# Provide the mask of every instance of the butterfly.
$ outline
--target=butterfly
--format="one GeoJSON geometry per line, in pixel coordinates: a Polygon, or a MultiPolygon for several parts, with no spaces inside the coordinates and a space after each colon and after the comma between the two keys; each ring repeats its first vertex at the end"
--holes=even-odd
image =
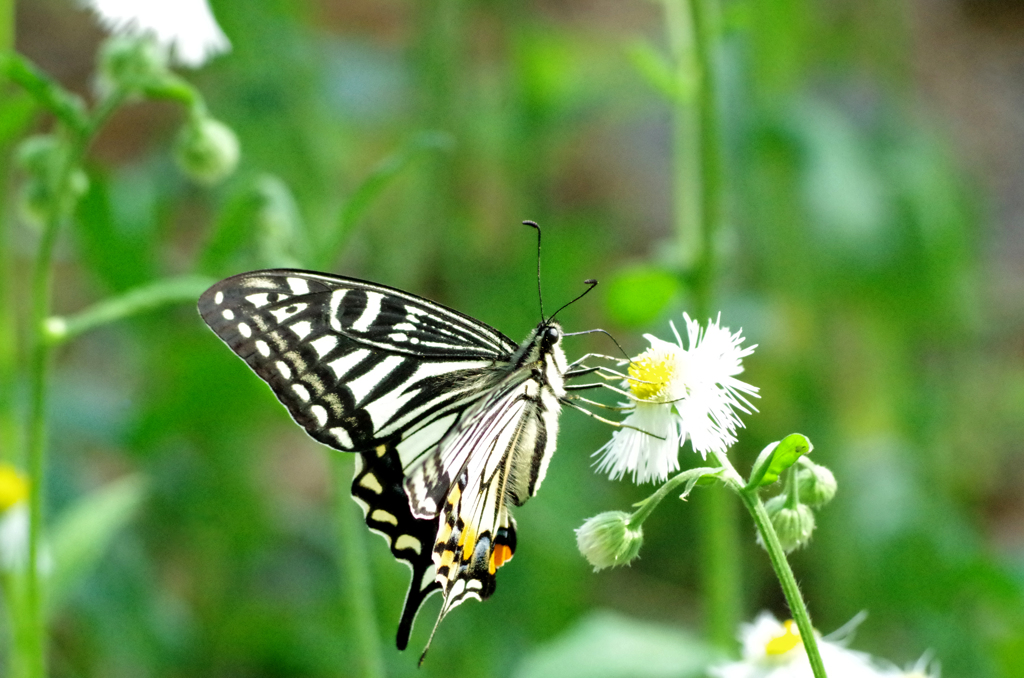
{"type": "Polygon", "coordinates": [[[578,361],[569,365],[561,345],[563,332],[553,315],[542,320],[520,345],[486,324],[436,302],[387,286],[357,279],[299,270],[277,269],[246,272],[217,282],[198,299],[199,313],[212,330],[263,379],[309,436],[330,447],[357,455],[351,496],[363,507],[367,526],[385,537],[395,558],[411,566],[412,577],[398,625],[396,645],[405,650],[417,612],[429,595],[440,590],[444,599],[434,630],[449,611],[470,597],[483,601],[495,591],[496,571],[513,557],[517,545],[516,526],[509,507],[522,505],[539,490],[556,445],[559,410],[573,399],[568,379],[593,372],[578,361]]]}

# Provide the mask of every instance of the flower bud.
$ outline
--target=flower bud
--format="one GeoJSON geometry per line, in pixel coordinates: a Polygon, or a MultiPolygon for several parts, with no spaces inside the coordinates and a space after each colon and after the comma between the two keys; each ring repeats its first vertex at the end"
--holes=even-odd
{"type": "Polygon", "coordinates": [[[17,152],[17,162],[24,170],[27,176],[19,195],[19,205],[23,218],[31,224],[38,226],[46,222],[59,198],[58,191],[67,190],[73,200],[77,201],[88,189],[89,183],[85,172],[80,168],[73,168],[67,179],[68,183],[65,190],[58,186],[63,163],[67,161],[68,147],[58,137],[51,135],[37,135],[26,138],[19,146],[17,152]]]}
{"type": "Polygon", "coordinates": [[[800,501],[814,507],[824,506],[833,499],[837,490],[837,484],[834,474],[827,468],[802,458],[797,478],[800,501]]]}
{"type": "Polygon", "coordinates": [[[630,563],[638,555],[643,539],[642,529],[638,527],[634,529],[629,526],[630,515],[619,510],[602,513],[587,520],[576,532],[578,549],[594,567],[595,572],[602,569],[630,563]]]}
{"type": "Polygon", "coordinates": [[[235,169],[239,160],[240,151],[237,137],[228,126],[214,119],[202,115],[191,117],[178,135],[175,150],[175,156],[178,164],[183,173],[198,183],[209,185],[216,184],[231,174],[235,169]]]}
{"type": "MultiPolygon", "coordinates": [[[[804,546],[808,543],[815,528],[815,518],[812,509],[807,505],[799,504],[794,508],[787,508],[787,496],[783,494],[771,499],[765,503],[765,507],[784,551],[788,553],[804,546]]],[[[763,545],[759,536],[758,541],[763,545]]]]}
{"type": "Polygon", "coordinates": [[[131,92],[138,92],[147,86],[160,82],[168,74],[167,51],[148,35],[131,36],[127,35],[115,35],[104,42],[100,49],[99,62],[99,85],[102,91],[110,92],[116,88],[131,92]]]}

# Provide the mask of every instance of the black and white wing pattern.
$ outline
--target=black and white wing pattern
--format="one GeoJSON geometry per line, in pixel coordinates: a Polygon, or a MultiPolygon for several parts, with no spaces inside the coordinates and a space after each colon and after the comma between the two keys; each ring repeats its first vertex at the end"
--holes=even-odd
{"type": "Polygon", "coordinates": [[[199,312],[208,326],[270,386],[292,416],[315,440],[339,450],[359,454],[352,495],[364,507],[367,526],[387,538],[394,557],[412,566],[412,579],[397,633],[398,648],[405,649],[416,613],[428,595],[440,589],[445,599],[437,622],[466,598],[486,599],[495,589],[495,570],[512,557],[516,547],[516,529],[508,506],[520,505],[537,492],[555,448],[560,405],[567,398],[564,383],[567,368],[558,324],[545,320],[519,345],[485,324],[439,304],[393,288],[360,280],[298,270],[276,269],[240,274],[215,284],[199,299],[199,312]]]}

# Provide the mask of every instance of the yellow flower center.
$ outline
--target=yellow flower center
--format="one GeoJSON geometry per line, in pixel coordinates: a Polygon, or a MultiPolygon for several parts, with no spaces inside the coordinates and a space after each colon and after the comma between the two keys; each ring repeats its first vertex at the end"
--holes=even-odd
{"type": "Polygon", "coordinates": [[[27,499],[29,489],[28,480],[12,466],[0,463],[0,513],[4,512],[16,504],[27,499]]]}
{"type": "Polygon", "coordinates": [[[628,369],[630,389],[636,399],[646,401],[664,399],[666,388],[674,376],[675,364],[671,356],[661,352],[657,354],[652,350],[648,350],[630,362],[628,369]]]}
{"type": "Polygon", "coordinates": [[[799,631],[795,624],[792,620],[788,620],[783,623],[784,630],[782,634],[774,637],[766,643],[765,650],[767,655],[781,655],[788,652],[801,643],[799,631]]]}

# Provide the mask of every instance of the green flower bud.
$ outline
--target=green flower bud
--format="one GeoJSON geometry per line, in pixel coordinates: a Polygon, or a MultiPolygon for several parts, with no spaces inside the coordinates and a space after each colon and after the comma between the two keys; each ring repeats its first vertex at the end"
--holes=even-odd
{"type": "Polygon", "coordinates": [[[834,474],[827,468],[801,458],[800,466],[797,471],[798,475],[797,481],[800,501],[814,507],[824,506],[834,498],[837,490],[837,484],[834,474]]]}
{"type": "Polygon", "coordinates": [[[638,527],[634,529],[629,526],[630,515],[619,510],[602,513],[587,520],[576,532],[578,549],[593,567],[595,572],[605,568],[627,564],[637,557],[643,540],[642,528],[638,527]]]}
{"type": "MultiPolygon", "coordinates": [[[[16,156],[18,164],[23,168],[27,176],[19,197],[19,208],[24,219],[31,224],[38,226],[46,221],[57,203],[61,166],[66,160],[68,148],[58,137],[51,135],[35,135],[24,140],[18,148],[16,156]]],[[[85,172],[78,167],[71,171],[66,189],[74,202],[88,190],[89,181],[85,172]]]]}
{"type": "Polygon", "coordinates": [[[227,125],[211,118],[203,116],[193,116],[179,133],[175,149],[175,156],[178,164],[183,173],[198,183],[209,185],[216,184],[231,174],[235,169],[239,160],[240,151],[237,137],[227,125]]]}
{"type": "MultiPolygon", "coordinates": [[[[787,496],[783,494],[771,499],[764,504],[784,551],[788,553],[804,546],[808,543],[815,528],[815,518],[812,509],[807,505],[799,504],[794,508],[787,508],[787,496]]],[[[758,542],[763,546],[759,535],[758,542]]]]}
{"type": "Polygon", "coordinates": [[[168,74],[167,51],[149,36],[114,35],[105,41],[100,49],[99,60],[100,88],[107,92],[117,89],[133,92],[137,92],[164,79],[168,74]]]}

